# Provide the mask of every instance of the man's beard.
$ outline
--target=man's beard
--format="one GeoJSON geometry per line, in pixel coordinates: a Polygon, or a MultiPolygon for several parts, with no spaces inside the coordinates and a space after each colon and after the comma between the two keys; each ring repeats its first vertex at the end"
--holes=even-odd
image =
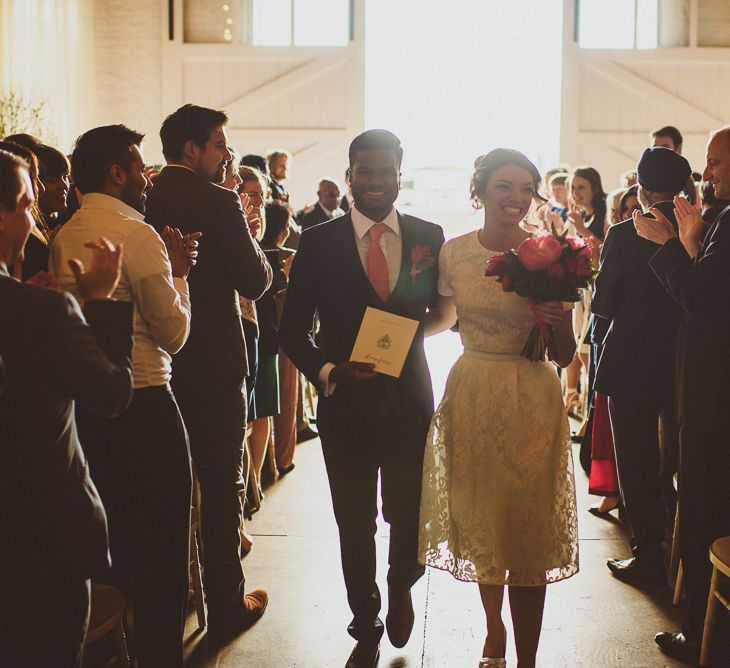
{"type": "Polygon", "coordinates": [[[220,185],[225,181],[226,163],[224,160],[219,166],[217,170],[214,175],[210,178],[211,182],[220,185]]]}

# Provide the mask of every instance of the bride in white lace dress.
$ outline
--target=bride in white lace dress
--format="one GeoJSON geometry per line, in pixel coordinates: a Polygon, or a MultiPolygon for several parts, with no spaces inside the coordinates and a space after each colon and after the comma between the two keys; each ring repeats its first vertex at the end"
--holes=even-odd
{"type": "Polygon", "coordinates": [[[476,160],[471,189],[475,206],[484,208],[484,227],[444,244],[440,255],[439,308],[427,321],[426,334],[434,334],[452,325],[458,319],[464,351],[451,370],[441,404],[433,419],[425,454],[421,510],[419,552],[425,564],[451,572],[459,580],[478,583],[487,618],[487,637],[480,666],[504,666],[506,635],[501,613],[504,585],[508,586],[520,668],[534,666],[541,626],[546,584],[570,577],[579,571],[575,493],[568,424],[563,406],[559,378],[551,361],[533,362],[520,355],[532,327],[535,312],[553,329],[555,343],[548,355],[563,368],[574,358],[575,346],[571,315],[558,301],[531,307],[527,299],[503,291],[496,278],[483,276],[487,258],[517,246],[529,235],[518,225],[531,207],[540,179],[539,171],[522,153],[506,149],[498,149],[476,160]]]}

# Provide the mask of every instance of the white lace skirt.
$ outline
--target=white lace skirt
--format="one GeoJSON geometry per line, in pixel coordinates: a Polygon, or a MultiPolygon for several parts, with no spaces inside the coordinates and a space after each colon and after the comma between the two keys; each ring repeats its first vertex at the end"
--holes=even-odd
{"type": "Polygon", "coordinates": [[[420,520],[419,553],[424,564],[451,572],[457,579],[482,583],[538,586],[568,578],[578,572],[578,543],[575,490],[568,424],[563,406],[559,380],[554,367],[546,362],[535,363],[516,355],[504,355],[466,351],[450,371],[443,399],[431,423],[425,456],[420,520]]]}

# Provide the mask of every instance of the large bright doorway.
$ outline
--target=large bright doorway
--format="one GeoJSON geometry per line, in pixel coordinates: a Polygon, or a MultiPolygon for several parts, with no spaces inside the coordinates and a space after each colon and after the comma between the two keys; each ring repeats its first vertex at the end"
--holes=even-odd
{"type": "MultiPolygon", "coordinates": [[[[451,0],[448,4],[440,0],[367,0],[365,40],[365,127],[384,127],[398,134],[404,146],[402,189],[398,204],[399,209],[443,225],[447,239],[481,226],[481,213],[472,211],[468,191],[474,158],[499,146],[521,149],[543,171],[559,162],[563,15],[563,0],[451,0]]],[[[448,370],[461,349],[457,335],[445,334],[426,341],[436,398],[440,399],[448,370]]]]}

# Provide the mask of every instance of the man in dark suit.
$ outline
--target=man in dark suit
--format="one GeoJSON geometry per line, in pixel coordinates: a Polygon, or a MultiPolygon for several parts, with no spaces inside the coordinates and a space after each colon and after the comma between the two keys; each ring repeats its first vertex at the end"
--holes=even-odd
{"type": "MultiPolygon", "coordinates": [[[[730,452],[726,401],[730,393],[730,253],[730,208],[724,209],[702,240],[704,225],[699,210],[682,199],[675,198],[678,231],[660,210],[651,210],[657,220],[635,215],[635,225],[639,235],[662,246],[650,260],[650,265],[666,289],[683,310],[677,345],[677,393],[680,429],[679,504],[680,552],[684,569],[688,622],[681,633],[662,632],[656,636],[656,642],[666,652],[697,656],[702,635],[711,573],[708,551],[714,539],[730,534],[730,452]]],[[[713,133],[707,147],[707,162],[702,179],[712,181],[717,197],[730,199],[730,126],[713,133]]]]}
{"type": "Polygon", "coordinates": [[[33,223],[30,212],[34,198],[26,164],[0,150],[0,354],[5,364],[6,386],[0,400],[0,522],[3,546],[0,562],[0,666],[80,667],[89,614],[89,579],[109,566],[105,514],[77,438],[73,412],[74,400],[96,414],[108,416],[122,413],[131,397],[132,305],[108,300],[119,278],[122,251],[104,240],[89,243],[94,256],[87,272],[77,260],[72,260],[80,292],[86,301],[83,316],[73,296],[35,285],[22,284],[9,277],[7,268],[22,259],[22,252],[33,223]]]}
{"type": "Polygon", "coordinates": [[[402,149],[396,136],[384,130],[371,130],[357,137],[350,146],[350,169],[354,206],[348,214],[305,231],[292,266],[288,294],[280,329],[280,344],[298,368],[321,389],[318,410],[318,424],[340,538],[344,578],[353,619],[347,630],[358,642],[347,663],[348,668],[376,665],[384,625],[378,616],[382,600],[375,580],[376,566],[374,534],[376,529],[378,473],[382,482],[383,516],[391,525],[388,578],[389,608],[386,624],[390,640],[397,648],[406,645],[414,620],[410,589],[425,570],[418,564],[417,543],[423,453],[433,407],[431,383],[423,346],[423,324],[419,327],[399,379],[374,373],[371,365],[348,361],[367,306],[420,321],[436,300],[437,258],[444,239],[441,227],[398,212],[393,206],[399,190],[402,149]],[[315,310],[320,316],[319,346],[311,329],[315,310]],[[417,255],[433,259],[426,267],[418,268],[417,255]]]}
{"type": "Polygon", "coordinates": [[[246,417],[245,378],[248,372],[246,351],[242,329],[239,296],[257,300],[269,286],[273,275],[265,256],[251,236],[238,194],[219,186],[226,163],[232,159],[224,127],[228,119],[223,112],[186,104],[164,120],[160,133],[167,166],[161,171],[148,195],[146,221],[160,232],[167,226],[178,227],[184,235],[201,230],[198,264],[190,277],[191,325],[188,341],[172,363],[172,386],[189,434],[191,453],[201,490],[201,526],[204,544],[204,583],[209,613],[209,633],[219,636],[237,632],[256,621],[265,611],[268,596],[262,589],[244,595],[244,576],[239,556],[240,541],[239,530],[242,521],[243,457],[246,417]]]}
{"type": "Polygon", "coordinates": [[[339,207],[340,193],[340,188],[338,183],[332,179],[322,179],[319,184],[317,193],[318,197],[317,203],[307,212],[302,214],[297,221],[304,230],[341,215],[344,213],[339,207]]]}
{"type": "MultiPolygon", "coordinates": [[[[650,268],[649,261],[656,250],[656,245],[637,235],[633,222],[630,218],[611,227],[604,243],[601,258],[601,271],[596,280],[592,308],[594,314],[611,321],[596,372],[595,389],[608,397],[621,496],[633,531],[632,558],[610,559],[607,566],[617,578],[627,582],[664,583],[666,579],[661,543],[667,518],[673,518],[675,505],[673,478],[676,468],[678,433],[674,408],[674,361],[677,331],[681,315],[679,307],[667,293],[650,268]],[[662,423],[661,453],[657,427],[662,423]]],[[[666,215],[675,228],[672,199],[683,189],[692,171],[687,159],[667,148],[650,148],[645,150],[638,164],[639,198],[645,210],[655,207],[666,215]]]]}

